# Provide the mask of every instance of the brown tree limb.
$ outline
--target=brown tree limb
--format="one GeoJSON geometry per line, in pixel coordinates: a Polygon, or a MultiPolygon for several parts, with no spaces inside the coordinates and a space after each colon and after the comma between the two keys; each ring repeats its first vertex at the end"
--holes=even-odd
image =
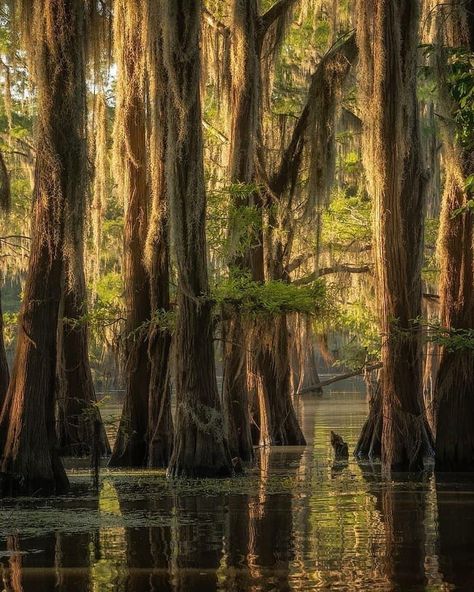
{"type": "Polygon", "coordinates": [[[305,136],[309,121],[311,110],[311,99],[314,95],[313,89],[317,86],[321,86],[326,72],[342,53],[351,62],[355,60],[357,54],[357,50],[355,42],[355,34],[351,33],[341,44],[336,44],[323,56],[311,78],[311,83],[307,101],[302,111],[294,128],[291,139],[282,156],[278,170],[272,177],[269,184],[271,190],[274,195],[280,196],[287,188],[293,184],[298,174],[304,146],[306,140],[305,136]]]}
{"type": "Polygon", "coordinates": [[[358,274],[363,273],[373,273],[373,267],[369,265],[354,266],[349,264],[342,264],[340,265],[336,265],[331,267],[321,268],[318,272],[314,272],[302,278],[298,279],[293,282],[296,285],[302,285],[310,283],[315,280],[322,276],[334,274],[339,273],[354,273],[358,274]]]}
{"type": "Polygon", "coordinates": [[[296,0],[279,0],[261,16],[260,25],[260,32],[262,40],[274,22],[285,15],[286,12],[290,9],[293,4],[295,4],[296,0]]]}
{"type": "Polygon", "coordinates": [[[229,33],[229,28],[225,24],[215,17],[215,15],[208,9],[205,6],[202,11],[204,20],[212,27],[220,32],[225,35],[229,33]]]}
{"type": "Polygon", "coordinates": [[[295,395],[300,395],[308,393],[313,392],[321,388],[340,381],[357,376],[361,375],[366,372],[370,372],[381,368],[383,363],[379,362],[374,364],[365,366],[357,370],[342,374],[336,376],[332,378],[327,380],[321,381],[317,384],[306,387],[302,389],[295,393],[295,395]]]}

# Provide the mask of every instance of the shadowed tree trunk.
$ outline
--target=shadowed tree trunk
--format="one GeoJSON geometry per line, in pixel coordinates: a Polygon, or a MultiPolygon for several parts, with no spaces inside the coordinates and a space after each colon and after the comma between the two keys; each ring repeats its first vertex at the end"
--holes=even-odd
{"type": "MultiPolygon", "coordinates": [[[[322,59],[313,75],[306,104],[294,128],[291,139],[274,174],[270,178],[268,194],[266,200],[269,221],[266,239],[267,276],[273,280],[289,282],[287,254],[290,248],[292,234],[291,225],[292,207],[296,184],[307,136],[311,136],[311,151],[315,152],[320,143],[325,145],[324,154],[331,152],[327,146],[332,141],[328,139],[335,117],[335,106],[337,98],[357,53],[354,35],[350,35],[345,41],[331,49],[322,59]],[[314,119],[319,120],[319,125],[315,126],[314,119]],[[280,237],[287,234],[286,242],[280,237]]],[[[289,338],[286,314],[282,314],[267,326],[268,335],[260,339],[266,346],[265,351],[257,352],[257,365],[263,377],[261,384],[266,391],[265,400],[270,405],[268,435],[261,432],[261,441],[287,445],[305,445],[305,440],[297,420],[291,396],[289,338]]],[[[322,174],[324,168],[317,158],[318,177],[331,178],[329,171],[322,174]]]]}
{"type": "Polygon", "coordinates": [[[374,204],[373,209],[377,295],[381,333],[383,337],[382,352],[383,371],[381,384],[383,417],[382,446],[382,459],[386,467],[403,470],[422,467],[424,455],[430,451],[429,436],[422,395],[421,330],[416,321],[421,313],[421,272],[423,245],[424,180],[421,162],[416,90],[419,13],[418,3],[411,0],[382,0],[376,3],[368,0],[358,0],[356,13],[362,93],[361,102],[364,127],[364,163],[374,204]]]}
{"type": "MultiPolygon", "coordinates": [[[[474,52],[474,2],[457,0],[448,6],[438,6],[440,44],[444,45],[438,56],[438,84],[444,136],[445,184],[442,203],[439,248],[441,267],[440,291],[441,325],[449,330],[474,330],[474,215],[468,204],[472,195],[465,189],[465,179],[474,171],[474,155],[472,149],[472,140],[464,143],[456,133],[454,114],[461,108],[449,89],[448,57],[446,47],[464,48],[474,52]]],[[[444,471],[474,471],[474,353],[472,348],[453,349],[448,347],[442,347],[435,389],[436,429],[436,469],[444,471]]]]}
{"type": "Polygon", "coordinates": [[[149,193],[147,182],[145,89],[144,76],[145,44],[143,30],[144,9],[139,2],[120,0],[115,7],[114,27],[115,31],[115,54],[118,70],[117,101],[117,117],[114,130],[119,190],[125,202],[124,243],[124,276],[126,317],[124,343],[124,365],[126,392],[118,434],[109,466],[146,466],[148,450],[148,411],[151,367],[148,352],[148,325],[151,315],[149,277],[144,263],[144,251],[148,225],[148,211],[149,193]]]}
{"type": "MultiPolygon", "coordinates": [[[[229,178],[232,183],[255,184],[255,163],[257,148],[257,138],[260,121],[260,59],[257,53],[257,28],[259,15],[258,0],[250,0],[246,2],[234,0],[233,7],[231,35],[232,43],[232,84],[230,92],[231,109],[229,171],[229,178]]],[[[232,456],[238,456],[245,461],[251,461],[253,457],[253,448],[250,430],[249,399],[247,371],[247,341],[245,337],[244,321],[236,308],[224,316],[223,329],[223,406],[226,431],[232,456]]],[[[253,246],[243,252],[240,243],[238,221],[232,220],[232,216],[238,217],[241,209],[252,204],[255,196],[245,190],[241,193],[237,192],[233,199],[229,235],[229,244],[235,243],[236,253],[232,255],[229,264],[231,273],[251,273],[253,246]]]]}
{"type": "MultiPolygon", "coordinates": [[[[249,274],[254,281],[265,282],[263,234],[263,196],[259,190],[253,189],[262,173],[258,168],[263,166],[262,141],[262,98],[264,91],[262,87],[262,62],[266,57],[265,39],[272,26],[283,22],[295,0],[284,0],[276,3],[264,14],[260,16],[260,2],[256,0],[245,2],[235,0],[233,7],[233,19],[231,35],[233,45],[231,103],[231,127],[230,174],[232,182],[245,184],[248,190],[234,196],[233,211],[238,218],[240,209],[253,206],[257,220],[251,236],[252,243],[243,253],[239,252],[230,263],[231,270],[249,274]]],[[[260,445],[277,444],[299,444],[305,441],[297,424],[290,396],[290,372],[286,320],[279,319],[275,335],[273,324],[257,320],[251,334],[250,352],[253,358],[252,365],[257,378],[257,390],[259,425],[259,441],[260,445]],[[262,338],[264,343],[270,341],[279,346],[275,352],[280,358],[274,359],[274,352],[266,348],[255,338],[262,338]],[[265,328],[270,331],[270,335],[263,335],[265,328]],[[281,411],[287,415],[280,416],[281,411]]],[[[242,321],[235,312],[226,323],[224,330],[225,340],[224,398],[230,443],[238,442],[238,449],[234,444],[232,451],[250,459],[253,455],[248,419],[249,397],[247,389],[248,381],[244,371],[247,366],[244,359],[248,354],[243,333],[242,321]]],[[[239,243],[239,238],[231,226],[231,241],[239,243]]]]}
{"type": "Polygon", "coordinates": [[[38,97],[37,148],[30,258],[20,315],[18,341],[9,389],[0,420],[1,430],[8,430],[2,458],[2,490],[11,494],[32,493],[57,493],[68,489],[68,481],[56,447],[54,404],[58,316],[64,272],[63,257],[66,202],[73,205],[81,195],[85,160],[85,94],[83,42],[84,4],[78,0],[37,0],[21,2],[29,27],[26,32],[29,51],[33,61],[38,97]]]}
{"type": "MultiPolygon", "coordinates": [[[[3,313],[1,299],[1,292],[0,295],[0,412],[1,412],[8,388],[10,375],[9,374],[9,369],[6,352],[4,337],[4,332],[3,313]]],[[[2,439],[0,435],[0,451],[2,444],[2,439]]]]}
{"type": "Polygon", "coordinates": [[[420,479],[419,475],[410,476],[408,481],[404,475],[401,480],[395,478],[381,488],[382,472],[380,465],[365,466],[361,467],[363,477],[367,484],[367,490],[375,502],[375,508],[378,513],[383,524],[385,533],[384,548],[384,556],[380,558],[380,567],[391,585],[391,590],[424,590],[427,584],[426,569],[427,553],[426,510],[429,505],[427,493],[429,489],[429,484],[420,479]],[[410,496],[405,492],[408,485],[410,489],[410,496]]]}
{"type": "Polygon", "coordinates": [[[354,453],[357,458],[370,460],[379,459],[381,455],[381,444],[383,417],[382,414],[382,398],[381,387],[382,383],[381,376],[383,370],[379,370],[373,376],[372,372],[368,372],[364,377],[366,381],[369,406],[369,413],[361,431],[354,453]]]}
{"type": "Polygon", "coordinates": [[[244,322],[238,311],[232,310],[228,319],[223,321],[223,358],[224,362],[223,375],[223,388],[222,401],[226,435],[232,457],[239,457],[244,461],[253,461],[253,447],[250,423],[250,415],[247,368],[246,333],[244,322]]]}
{"type": "Polygon", "coordinates": [[[156,5],[150,8],[149,32],[152,36],[149,48],[149,88],[151,108],[150,162],[151,209],[145,256],[150,276],[151,309],[153,317],[148,338],[148,350],[151,367],[148,418],[149,447],[148,452],[148,467],[166,467],[171,457],[173,441],[173,426],[171,408],[170,355],[171,343],[171,333],[163,315],[170,311],[169,276],[169,237],[165,166],[167,126],[167,93],[168,83],[163,56],[163,42],[160,24],[161,13],[156,5]]]}
{"type": "Polygon", "coordinates": [[[439,570],[443,577],[443,582],[453,590],[466,591],[474,590],[474,572],[472,568],[474,561],[474,515],[472,511],[472,504],[466,501],[473,499],[473,488],[472,477],[469,473],[465,475],[445,473],[444,475],[437,474],[435,482],[436,490],[437,520],[437,547],[436,552],[438,559],[439,570]]]}
{"type": "Polygon", "coordinates": [[[166,159],[167,185],[170,207],[171,224],[178,274],[178,308],[175,337],[176,369],[176,428],[173,452],[168,471],[170,477],[206,477],[230,475],[232,471],[231,460],[226,440],[217,386],[213,345],[213,332],[207,272],[205,227],[206,197],[204,179],[200,89],[200,33],[201,1],[190,3],[186,0],[168,0],[164,6],[163,26],[165,57],[171,93],[168,112],[168,137],[166,159]]]}
{"type": "MultiPolygon", "coordinates": [[[[73,223],[68,230],[73,237],[73,243],[67,251],[70,258],[65,266],[71,270],[70,286],[67,281],[64,288],[62,312],[64,318],[60,320],[58,361],[57,428],[59,450],[62,455],[80,457],[90,455],[94,445],[96,422],[100,424],[100,440],[97,444],[102,456],[110,454],[109,444],[97,402],[89,360],[88,341],[88,328],[84,318],[87,313],[87,297],[83,264],[83,238],[81,229],[81,237],[76,241],[74,236],[83,221],[75,219],[85,213],[82,207],[77,216],[72,215],[73,223]],[[72,255],[68,252],[72,248],[72,255]]],[[[66,278],[70,275],[66,272],[66,278]]]]}

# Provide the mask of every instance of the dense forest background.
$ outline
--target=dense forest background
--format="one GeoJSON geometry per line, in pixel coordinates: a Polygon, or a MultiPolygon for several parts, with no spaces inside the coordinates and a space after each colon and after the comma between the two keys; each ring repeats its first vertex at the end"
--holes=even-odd
{"type": "Polygon", "coordinates": [[[319,392],[318,364],[364,374],[370,397],[370,414],[356,452],[361,456],[380,457],[389,467],[414,468],[434,453],[441,468],[474,468],[474,291],[473,287],[474,3],[470,0],[442,3],[435,0],[356,0],[214,0],[194,2],[24,0],[0,3],[0,170],[3,337],[10,373],[2,357],[0,395],[4,485],[9,491],[63,488],[67,481],[59,456],[111,455],[110,466],[166,466],[171,476],[225,476],[253,458],[253,445],[301,445],[305,441],[291,402],[300,392],[319,392]],[[117,435],[100,417],[112,394],[124,391],[124,404],[117,435]]]}

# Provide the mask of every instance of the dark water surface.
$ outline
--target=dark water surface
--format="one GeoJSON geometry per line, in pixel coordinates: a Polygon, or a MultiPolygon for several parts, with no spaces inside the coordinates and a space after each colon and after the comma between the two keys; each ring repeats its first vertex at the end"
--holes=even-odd
{"type": "Polygon", "coordinates": [[[4,500],[0,508],[0,558],[3,589],[10,592],[75,591],[79,592],[128,591],[145,592],[182,591],[214,591],[399,590],[474,590],[474,484],[471,478],[459,475],[447,483],[428,475],[417,478],[402,477],[383,483],[378,466],[360,466],[351,459],[348,464],[333,464],[329,441],[330,428],[341,434],[353,448],[367,410],[363,394],[334,392],[322,399],[304,397],[298,409],[308,441],[308,447],[275,449],[268,454],[260,454],[259,465],[244,477],[220,481],[185,482],[175,486],[165,481],[163,472],[103,472],[99,497],[90,490],[88,474],[78,471],[71,474],[72,493],[64,498],[4,500]]]}

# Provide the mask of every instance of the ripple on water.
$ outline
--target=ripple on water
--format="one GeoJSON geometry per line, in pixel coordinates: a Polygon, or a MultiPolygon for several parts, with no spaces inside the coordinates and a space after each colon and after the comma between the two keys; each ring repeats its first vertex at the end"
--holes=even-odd
{"type": "Polygon", "coordinates": [[[87,471],[71,471],[72,494],[60,498],[3,500],[0,510],[0,555],[5,589],[15,592],[50,591],[208,591],[345,590],[356,591],[474,590],[474,485],[470,477],[455,476],[449,481],[429,476],[395,476],[392,482],[383,482],[378,465],[359,465],[354,461],[333,463],[329,439],[330,429],[340,433],[353,449],[367,410],[363,394],[334,392],[322,398],[305,397],[298,402],[297,408],[309,446],[259,451],[257,466],[235,479],[167,482],[163,471],[103,471],[99,496],[91,493],[87,471]]]}

